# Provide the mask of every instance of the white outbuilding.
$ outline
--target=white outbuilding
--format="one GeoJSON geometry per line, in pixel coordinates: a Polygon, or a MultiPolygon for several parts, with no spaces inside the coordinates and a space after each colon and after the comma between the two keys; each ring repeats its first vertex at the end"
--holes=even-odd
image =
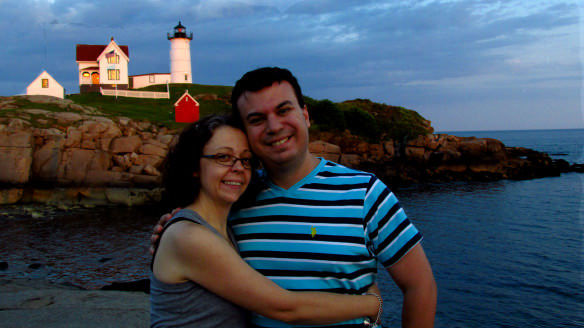
{"type": "Polygon", "coordinates": [[[45,95],[57,97],[63,99],[65,94],[65,89],[49,74],[44,70],[32,83],[28,85],[26,95],[45,95]]]}

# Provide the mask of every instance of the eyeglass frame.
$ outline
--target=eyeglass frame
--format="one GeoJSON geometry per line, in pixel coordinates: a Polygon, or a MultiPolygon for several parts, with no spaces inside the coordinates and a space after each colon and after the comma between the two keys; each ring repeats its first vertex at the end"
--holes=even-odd
{"type": "Polygon", "coordinates": [[[243,168],[247,169],[251,169],[253,166],[254,157],[253,156],[248,158],[240,158],[233,155],[222,153],[215,153],[217,154],[207,155],[202,155],[201,158],[213,159],[217,164],[228,167],[233,167],[237,162],[239,160],[243,168]],[[226,162],[221,162],[218,157],[220,156],[228,156],[230,160],[231,164],[229,164],[226,162]],[[244,160],[248,162],[248,165],[244,164],[244,160]]]}

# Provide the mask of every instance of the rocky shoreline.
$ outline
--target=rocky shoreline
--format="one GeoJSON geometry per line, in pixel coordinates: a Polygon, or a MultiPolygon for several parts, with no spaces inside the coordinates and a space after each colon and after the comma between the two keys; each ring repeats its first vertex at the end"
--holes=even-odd
{"type": "Polygon", "coordinates": [[[48,328],[59,327],[145,327],[149,326],[149,296],[143,292],[135,292],[104,290],[84,290],[76,287],[51,283],[44,280],[20,279],[13,279],[9,280],[0,280],[0,320],[2,327],[44,327],[48,328]]]}
{"type": "MultiPolygon", "coordinates": [[[[161,198],[160,184],[161,180],[160,167],[168,149],[178,132],[149,123],[122,117],[107,118],[95,108],[76,104],[71,101],[44,96],[20,96],[42,107],[46,104],[57,105],[63,111],[52,111],[44,109],[24,109],[16,111],[18,97],[0,97],[0,110],[11,109],[10,115],[0,117],[0,204],[40,203],[58,206],[94,206],[106,204],[116,204],[130,206],[159,202],[161,198]]],[[[410,140],[391,140],[369,144],[346,131],[340,134],[312,132],[310,150],[314,154],[359,169],[374,173],[393,188],[414,183],[506,179],[529,179],[560,175],[566,172],[584,172],[584,165],[568,163],[562,160],[554,160],[547,154],[524,148],[506,147],[501,141],[488,138],[459,137],[442,134],[429,134],[410,140]]]]}

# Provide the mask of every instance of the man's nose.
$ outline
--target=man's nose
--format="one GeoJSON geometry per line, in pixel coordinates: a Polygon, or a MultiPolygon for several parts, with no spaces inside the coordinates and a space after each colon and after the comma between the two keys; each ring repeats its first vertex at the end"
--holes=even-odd
{"type": "Polygon", "coordinates": [[[282,127],[282,126],[281,122],[279,118],[274,116],[268,116],[267,121],[267,131],[270,132],[275,132],[279,131],[282,127]]]}

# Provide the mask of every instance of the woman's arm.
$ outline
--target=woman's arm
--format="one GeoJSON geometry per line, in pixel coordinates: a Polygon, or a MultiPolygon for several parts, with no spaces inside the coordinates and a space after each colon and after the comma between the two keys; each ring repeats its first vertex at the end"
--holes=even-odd
{"type": "Polygon", "coordinates": [[[378,314],[379,300],[374,295],[348,295],[320,292],[291,292],[280,287],[245,263],[228,242],[200,225],[188,222],[178,222],[167,229],[162,238],[154,264],[154,272],[157,278],[169,284],[189,280],[194,281],[216,294],[242,307],[259,314],[273,319],[290,323],[307,324],[329,324],[366,316],[375,320],[378,314]]]}

